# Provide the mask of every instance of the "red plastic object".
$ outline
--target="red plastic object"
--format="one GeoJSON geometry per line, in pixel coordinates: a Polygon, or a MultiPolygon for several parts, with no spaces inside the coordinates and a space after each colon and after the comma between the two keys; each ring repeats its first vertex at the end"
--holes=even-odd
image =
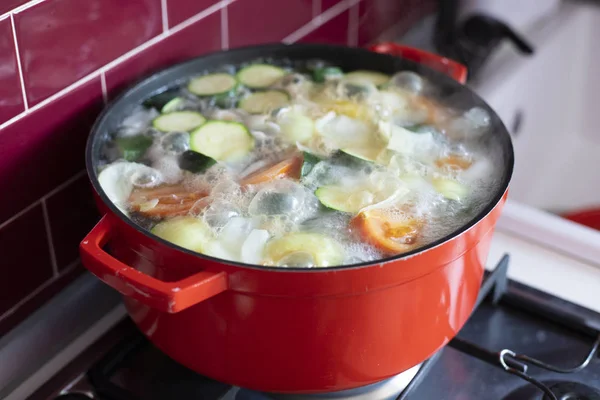
{"type": "Polygon", "coordinates": [[[563,215],[563,217],[567,219],[580,224],[600,231],[600,208],[596,209],[591,209],[563,215]]]}
{"type": "Polygon", "coordinates": [[[110,237],[110,225],[108,217],[104,216],[80,244],[82,261],[90,271],[107,283],[116,290],[162,312],[172,313],[181,311],[222,292],[227,289],[227,280],[224,272],[214,273],[202,271],[182,280],[173,282],[165,282],[154,278],[126,265],[103,250],[110,237]]]}
{"type": "MultiPolygon", "coordinates": [[[[122,293],[128,313],[143,333],[161,350],[179,363],[201,374],[226,383],[260,391],[282,393],[317,393],[337,391],[368,385],[396,375],[426,360],[452,339],[470,316],[478,295],[495,225],[507,196],[507,189],[498,202],[490,205],[491,210],[473,225],[442,243],[410,255],[353,267],[298,269],[269,268],[236,264],[182,250],[149,234],[119,214],[106,197],[95,191],[98,207],[105,215],[101,222],[81,243],[81,252],[84,265],[101,279],[122,293]],[[111,256],[101,248],[109,244],[111,256]]],[[[463,81],[467,73],[449,60],[438,65],[447,65],[455,78],[463,81]]],[[[87,165],[94,187],[100,190],[91,163],[87,165]]],[[[415,53],[402,48],[409,57],[425,57],[423,52],[415,53]]]]}
{"type": "Polygon", "coordinates": [[[505,200],[506,194],[490,213],[470,229],[441,245],[410,257],[364,267],[333,270],[323,269],[304,272],[242,267],[180,251],[147,235],[110,212],[84,240],[81,247],[84,265],[101,279],[122,293],[128,312],[140,329],[160,349],[178,362],[199,373],[217,380],[261,391],[307,393],[342,390],[370,384],[398,374],[430,357],[456,335],[470,315],[478,294],[495,224],[505,200]],[[112,253],[119,261],[105,253],[100,247],[109,238],[112,253]],[[181,286],[182,297],[177,297],[173,290],[181,286]],[[205,288],[194,292],[196,285],[205,288]]]}
{"type": "Polygon", "coordinates": [[[419,63],[448,75],[457,81],[464,84],[467,78],[467,69],[464,65],[445,57],[418,49],[393,43],[385,42],[370,46],[369,50],[380,53],[387,54],[404,58],[419,63]]]}

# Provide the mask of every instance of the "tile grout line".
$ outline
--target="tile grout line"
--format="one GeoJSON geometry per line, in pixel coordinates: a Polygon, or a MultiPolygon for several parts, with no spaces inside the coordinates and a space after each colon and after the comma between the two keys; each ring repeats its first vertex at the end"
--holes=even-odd
{"type": "Polygon", "coordinates": [[[229,37],[228,32],[229,34],[228,19],[228,10],[227,3],[222,2],[226,4],[221,8],[221,50],[229,50],[229,37]]]}
{"type": "Polygon", "coordinates": [[[53,271],[53,276],[56,277],[59,275],[57,261],[55,252],[54,245],[53,237],[51,229],[49,215],[45,199],[41,199],[41,204],[43,213],[44,223],[46,231],[46,235],[49,248],[50,257],[53,271]]]}
{"type": "Polygon", "coordinates": [[[11,315],[18,310],[18,308],[34,297],[47,287],[65,275],[69,273],[76,268],[80,260],[79,258],[78,258],[64,268],[59,274],[54,276],[38,286],[38,287],[18,302],[12,307],[0,315],[0,323],[6,318],[11,315]]]}
{"type": "Polygon", "coordinates": [[[312,5],[312,17],[313,19],[320,15],[322,10],[322,4],[321,0],[313,0],[312,5]]]}
{"type": "Polygon", "coordinates": [[[1,229],[13,222],[20,217],[32,209],[36,206],[40,204],[40,202],[45,200],[52,196],[72,183],[84,175],[88,171],[84,170],[72,176],[62,183],[47,193],[42,196],[26,207],[18,212],[8,219],[0,224],[0,229],[1,229]]]}
{"type": "Polygon", "coordinates": [[[168,25],[168,15],[167,0],[161,0],[162,19],[163,33],[167,32],[169,28],[168,25]]]}
{"type": "Polygon", "coordinates": [[[106,106],[108,102],[108,96],[106,82],[106,78],[105,71],[102,71],[100,74],[101,86],[103,101],[105,107],[106,106]]]}
{"type": "Polygon", "coordinates": [[[345,0],[330,8],[300,28],[283,39],[282,42],[289,44],[297,41],[322,25],[358,3],[359,0],[345,0]]]}
{"type": "Polygon", "coordinates": [[[350,7],[349,12],[349,21],[348,32],[347,45],[353,47],[358,46],[358,37],[359,15],[359,2],[350,7]]]}
{"type": "Polygon", "coordinates": [[[26,112],[29,108],[26,92],[24,78],[23,70],[22,68],[21,59],[16,32],[16,28],[13,14],[10,14],[10,19],[13,37],[15,49],[15,54],[21,87],[22,94],[24,107],[24,112],[26,112]]]}
{"type": "Polygon", "coordinates": [[[150,39],[141,45],[118,57],[112,61],[94,71],[56,93],[36,104],[27,110],[6,121],[0,125],[0,130],[18,121],[28,115],[32,112],[37,110],[79,87],[97,77],[102,73],[108,70],[122,62],[131,58],[150,47],[188,27],[195,23],[219,10],[224,6],[230,3],[227,0],[226,1],[214,4],[214,5],[193,16],[173,27],[166,33],[162,33],[150,39]]]}
{"type": "Polygon", "coordinates": [[[0,15],[0,19],[1,19],[9,15],[23,11],[47,0],[33,0],[31,1],[26,3],[19,6],[0,15]]]}

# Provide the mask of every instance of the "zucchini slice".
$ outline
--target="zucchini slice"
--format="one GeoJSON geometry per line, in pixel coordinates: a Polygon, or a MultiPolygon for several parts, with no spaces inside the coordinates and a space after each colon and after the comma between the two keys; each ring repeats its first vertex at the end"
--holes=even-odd
{"type": "Polygon", "coordinates": [[[315,192],[316,196],[325,207],[339,211],[355,214],[359,212],[363,208],[373,203],[375,195],[367,190],[357,190],[353,188],[349,188],[333,185],[319,187],[315,192]]]}
{"type": "Polygon", "coordinates": [[[189,171],[195,173],[199,173],[204,171],[216,164],[216,160],[213,159],[203,154],[196,152],[192,150],[188,150],[179,155],[179,166],[181,169],[189,171]]]}
{"type": "Polygon", "coordinates": [[[250,88],[256,89],[265,88],[270,86],[285,75],[287,74],[285,70],[279,67],[265,64],[254,64],[243,68],[237,73],[237,78],[241,83],[250,88]]]}
{"type": "Polygon", "coordinates": [[[325,80],[334,79],[338,79],[342,78],[344,74],[343,74],[342,70],[336,67],[324,67],[322,68],[318,68],[313,71],[313,81],[320,83],[327,81],[325,80]]]}
{"type": "Polygon", "coordinates": [[[390,76],[386,74],[374,71],[362,70],[356,70],[348,73],[344,76],[344,80],[348,82],[353,83],[360,85],[362,83],[370,83],[376,86],[380,86],[388,82],[390,78],[390,76]]]}
{"type": "Polygon", "coordinates": [[[357,148],[348,148],[340,149],[343,153],[364,161],[373,162],[378,159],[379,156],[384,149],[380,148],[361,148],[355,147],[357,148]]]}
{"type": "Polygon", "coordinates": [[[307,141],[312,138],[315,129],[314,122],[311,118],[297,111],[292,111],[288,112],[285,112],[278,122],[283,136],[289,141],[293,143],[299,142],[302,143],[307,141]]]}
{"type": "Polygon", "coordinates": [[[235,161],[241,158],[250,152],[254,147],[254,139],[245,125],[237,122],[229,121],[209,121],[191,133],[190,142],[190,149],[218,161],[235,161]]]}
{"type": "Polygon", "coordinates": [[[454,180],[442,178],[435,178],[432,180],[432,184],[436,191],[441,194],[446,198],[450,200],[459,201],[463,200],[467,196],[469,192],[468,188],[464,185],[454,180]]]}
{"type": "Polygon", "coordinates": [[[282,237],[273,239],[268,242],[265,248],[265,253],[267,265],[278,265],[292,267],[308,267],[312,266],[319,267],[333,266],[342,264],[344,260],[344,251],[342,247],[338,242],[331,238],[321,234],[304,232],[294,232],[286,235],[282,237]]]}
{"type": "Polygon", "coordinates": [[[179,89],[168,89],[149,98],[143,101],[143,106],[147,108],[153,108],[157,110],[161,110],[164,106],[174,98],[178,97],[179,89]]]}
{"type": "Polygon", "coordinates": [[[169,113],[179,111],[179,108],[185,104],[185,99],[184,99],[180,97],[175,97],[168,102],[162,107],[161,112],[162,114],[169,113]]]}
{"type": "Polygon", "coordinates": [[[213,240],[213,235],[211,229],[203,220],[189,216],[177,217],[161,222],[150,231],[157,236],[167,241],[189,250],[201,253],[205,252],[209,243],[213,240]]]}
{"type": "Polygon", "coordinates": [[[180,111],[176,112],[173,112],[161,115],[153,120],[153,127],[164,132],[180,131],[181,132],[188,132],[198,127],[206,122],[206,119],[200,113],[192,111],[180,111]]]}
{"type": "Polygon", "coordinates": [[[272,90],[271,91],[255,92],[242,99],[239,104],[239,107],[250,114],[262,114],[267,113],[286,105],[289,103],[289,95],[283,91],[272,90]]]}
{"type": "Polygon", "coordinates": [[[215,73],[198,77],[191,80],[188,85],[188,90],[193,93],[199,96],[208,96],[217,95],[229,92],[237,86],[237,81],[235,77],[226,73],[215,73]]]}
{"type": "Polygon", "coordinates": [[[315,165],[321,161],[321,159],[314,155],[310,153],[305,151],[304,153],[303,151],[303,163],[301,169],[301,177],[305,177],[307,175],[311,172],[315,165]]]}
{"type": "Polygon", "coordinates": [[[152,140],[150,137],[142,135],[135,135],[137,136],[120,137],[116,138],[116,143],[122,154],[124,159],[128,161],[135,161],[142,157],[146,151],[152,144],[152,140]]]}

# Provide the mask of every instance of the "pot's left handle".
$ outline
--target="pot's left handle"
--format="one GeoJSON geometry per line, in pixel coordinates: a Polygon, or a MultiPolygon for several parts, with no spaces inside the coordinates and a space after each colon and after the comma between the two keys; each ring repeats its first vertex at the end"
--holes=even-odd
{"type": "Polygon", "coordinates": [[[108,254],[103,248],[110,238],[111,230],[110,221],[105,215],[83,240],[80,245],[80,253],[84,266],[100,279],[121,293],[135,299],[144,304],[163,312],[176,313],[227,290],[227,277],[225,272],[211,272],[203,271],[176,282],[165,282],[145,274],[125,264],[108,254]]]}

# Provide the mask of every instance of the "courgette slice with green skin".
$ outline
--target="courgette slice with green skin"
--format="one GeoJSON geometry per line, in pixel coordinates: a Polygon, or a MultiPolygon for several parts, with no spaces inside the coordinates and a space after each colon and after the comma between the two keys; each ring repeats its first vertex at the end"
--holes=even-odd
{"type": "Polygon", "coordinates": [[[276,265],[292,267],[306,267],[306,259],[312,260],[314,267],[324,267],[344,264],[344,251],[342,246],[338,242],[331,238],[321,234],[304,232],[295,232],[269,241],[265,247],[266,265],[276,265]],[[302,265],[296,263],[302,258],[302,265]]]}
{"type": "Polygon", "coordinates": [[[347,73],[344,77],[344,80],[348,82],[353,83],[360,85],[360,83],[370,83],[376,86],[381,86],[385,84],[390,80],[390,76],[386,74],[380,72],[364,70],[358,70],[347,73]]]}
{"type": "Polygon", "coordinates": [[[303,163],[301,169],[301,177],[305,177],[306,176],[311,172],[315,165],[321,161],[321,159],[316,156],[315,155],[308,152],[303,152],[303,163]]]}
{"type": "Polygon", "coordinates": [[[203,220],[189,216],[176,217],[159,223],[150,231],[155,235],[167,241],[189,250],[201,253],[205,252],[209,244],[213,239],[213,234],[211,229],[203,220]]]}
{"type": "Polygon", "coordinates": [[[283,91],[271,90],[269,91],[255,92],[240,100],[239,107],[250,114],[264,114],[289,104],[289,95],[283,91]]]}
{"type": "Polygon", "coordinates": [[[157,110],[162,110],[163,107],[174,98],[178,97],[179,91],[178,89],[171,89],[157,94],[147,99],[142,103],[144,107],[149,108],[154,108],[157,110]]]}
{"type": "Polygon", "coordinates": [[[469,191],[468,187],[456,181],[451,179],[439,178],[434,178],[431,182],[436,191],[446,198],[450,200],[461,201],[468,195],[469,191]]]}
{"type": "Polygon", "coordinates": [[[235,90],[225,93],[219,94],[214,96],[214,102],[217,107],[223,109],[231,109],[236,107],[238,100],[236,95],[235,97],[235,90]]]}
{"type": "Polygon", "coordinates": [[[121,137],[117,137],[115,141],[122,154],[124,159],[128,161],[136,161],[140,159],[145,153],[147,149],[151,146],[153,142],[152,138],[142,135],[137,135],[135,136],[121,137]]]}
{"type": "Polygon", "coordinates": [[[248,87],[254,89],[258,89],[267,88],[287,74],[287,72],[282,68],[266,64],[255,64],[242,68],[237,74],[237,78],[239,82],[248,87]]]}
{"type": "Polygon", "coordinates": [[[314,122],[311,118],[297,111],[290,111],[285,113],[278,119],[278,123],[281,130],[281,134],[289,141],[293,143],[299,142],[302,143],[307,141],[312,138],[315,129],[314,122]]]}
{"type": "Polygon", "coordinates": [[[188,150],[179,155],[179,166],[181,169],[189,171],[193,173],[200,173],[205,171],[209,168],[216,164],[217,161],[212,158],[200,153],[196,152],[192,150],[188,150]]]}
{"type": "Polygon", "coordinates": [[[241,159],[251,151],[254,147],[255,141],[246,126],[240,123],[231,121],[209,121],[192,132],[190,139],[190,149],[218,161],[231,162],[241,159]]]}
{"type": "Polygon", "coordinates": [[[184,98],[178,96],[172,99],[163,106],[161,110],[160,110],[162,114],[169,113],[179,111],[181,106],[185,105],[185,99],[182,99],[184,98]]]}
{"type": "MultiPolygon", "coordinates": [[[[355,214],[361,210],[364,207],[370,204],[369,199],[363,199],[347,187],[343,187],[334,185],[329,186],[321,186],[315,191],[315,195],[324,206],[331,209],[343,212],[355,214]]],[[[368,195],[367,191],[361,191],[368,195]]]]}
{"type": "Polygon", "coordinates": [[[313,81],[320,83],[327,81],[325,80],[334,79],[338,79],[343,78],[344,74],[342,70],[336,67],[321,67],[323,68],[318,68],[313,71],[313,81]]]}
{"type": "Polygon", "coordinates": [[[217,95],[230,92],[235,89],[238,83],[235,77],[226,73],[215,73],[194,78],[190,81],[187,88],[192,93],[200,97],[217,95]]]}
{"type": "Polygon", "coordinates": [[[193,111],[178,111],[161,115],[153,120],[153,127],[163,132],[174,132],[172,131],[188,132],[200,126],[206,122],[205,117],[200,113],[193,111]]]}
{"type": "Polygon", "coordinates": [[[383,149],[371,148],[345,148],[340,150],[342,152],[350,156],[359,160],[364,161],[371,163],[376,160],[383,149]]]}

